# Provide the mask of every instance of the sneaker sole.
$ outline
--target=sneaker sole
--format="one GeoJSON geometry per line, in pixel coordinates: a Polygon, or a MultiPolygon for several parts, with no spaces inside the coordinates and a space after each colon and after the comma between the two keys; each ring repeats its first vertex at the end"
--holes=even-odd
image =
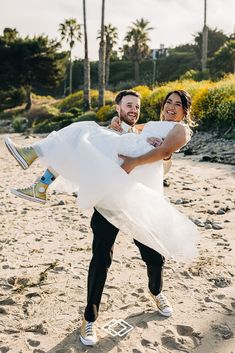
{"type": "Polygon", "coordinates": [[[15,189],[10,189],[11,193],[18,197],[34,202],[44,204],[46,203],[46,201],[38,198],[32,197],[21,192],[15,189]]]}
{"type": "Polygon", "coordinates": [[[97,342],[98,341],[94,342],[93,342],[86,340],[80,335],[81,336],[79,336],[82,343],[87,346],[92,346],[96,344],[97,342]]]}
{"type": "Polygon", "coordinates": [[[28,169],[29,165],[28,164],[22,157],[18,152],[14,146],[14,145],[10,138],[6,138],[4,142],[8,150],[15,159],[24,170],[28,169]]]}
{"type": "Polygon", "coordinates": [[[163,313],[160,309],[159,311],[159,307],[158,309],[159,313],[163,316],[168,317],[172,316],[173,313],[163,313]]]}

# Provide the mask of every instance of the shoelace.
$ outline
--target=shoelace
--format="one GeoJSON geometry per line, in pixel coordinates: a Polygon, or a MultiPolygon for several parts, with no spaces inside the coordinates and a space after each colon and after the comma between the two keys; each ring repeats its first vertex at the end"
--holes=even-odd
{"type": "Polygon", "coordinates": [[[19,189],[23,192],[33,191],[33,195],[35,198],[36,194],[36,189],[35,191],[36,187],[36,183],[33,184],[29,187],[19,189]]]}
{"type": "Polygon", "coordinates": [[[167,298],[162,295],[161,294],[158,298],[159,302],[162,307],[168,307],[169,306],[167,298]]]}
{"type": "Polygon", "coordinates": [[[22,146],[15,145],[15,148],[19,150],[21,149],[21,150],[25,151],[29,151],[33,148],[30,146],[26,146],[22,147],[22,146]]]}
{"type": "Polygon", "coordinates": [[[89,322],[86,324],[85,331],[87,336],[93,336],[94,334],[94,326],[93,322],[89,322]]]}
{"type": "Polygon", "coordinates": [[[19,190],[26,191],[32,190],[32,187],[34,190],[34,183],[32,186],[19,189],[19,190]]]}

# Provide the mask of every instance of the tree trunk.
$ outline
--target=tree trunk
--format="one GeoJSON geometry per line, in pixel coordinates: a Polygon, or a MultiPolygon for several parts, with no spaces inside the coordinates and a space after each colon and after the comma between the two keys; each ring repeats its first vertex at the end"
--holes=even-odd
{"type": "Polygon", "coordinates": [[[205,25],[204,24],[202,35],[202,57],[201,61],[202,65],[202,72],[206,71],[207,67],[207,60],[208,44],[208,27],[205,25]]]}
{"type": "Polygon", "coordinates": [[[105,4],[105,0],[102,0],[102,6],[101,25],[101,34],[99,50],[99,93],[98,106],[100,107],[104,106],[105,100],[104,101],[105,85],[105,50],[104,31],[104,20],[105,4]]]}
{"type": "Polygon", "coordinates": [[[32,86],[27,86],[25,87],[26,95],[26,100],[27,100],[26,102],[25,111],[29,111],[31,109],[32,103],[31,87],[32,86]]]}
{"type": "Polygon", "coordinates": [[[135,64],[135,83],[138,84],[139,84],[140,78],[139,62],[136,61],[135,64]]]}
{"type": "Polygon", "coordinates": [[[73,66],[72,59],[72,52],[70,49],[70,65],[69,80],[69,92],[71,95],[72,91],[72,70],[73,66]]]}
{"type": "Polygon", "coordinates": [[[109,78],[110,68],[110,64],[111,50],[108,50],[108,48],[106,48],[106,53],[105,68],[105,81],[106,89],[109,85],[109,78]]]}
{"type": "Polygon", "coordinates": [[[84,111],[86,111],[90,110],[90,64],[88,56],[88,40],[87,36],[86,17],[86,0],[83,0],[83,11],[84,31],[84,48],[85,52],[84,63],[84,82],[83,101],[83,107],[84,111]]]}

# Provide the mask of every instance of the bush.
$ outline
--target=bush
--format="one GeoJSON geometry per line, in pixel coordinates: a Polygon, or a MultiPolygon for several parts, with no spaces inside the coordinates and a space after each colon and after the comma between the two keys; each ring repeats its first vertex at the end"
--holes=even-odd
{"type": "Polygon", "coordinates": [[[180,76],[179,80],[193,80],[197,81],[208,80],[210,76],[209,71],[209,70],[204,71],[204,72],[198,70],[194,70],[192,69],[187,71],[182,75],[180,76]]]}
{"type": "Polygon", "coordinates": [[[79,116],[73,120],[74,122],[87,121],[93,121],[98,122],[98,118],[97,114],[93,111],[89,111],[85,113],[84,114],[79,116]]]}
{"type": "Polygon", "coordinates": [[[170,91],[168,87],[164,86],[160,86],[162,87],[155,88],[150,95],[145,98],[144,101],[142,105],[140,117],[140,122],[146,122],[150,120],[158,120],[160,119],[160,115],[161,105],[163,100],[168,92],[170,91]]]}
{"type": "Polygon", "coordinates": [[[199,119],[201,127],[208,129],[213,128],[220,129],[234,123],[235,120],[233,111],[234,107],[235,86],[230,78],[225,79],[215,83],[208,83],[201,87],[198,91],[193,98],[193,103],[192,112],[193,116],[199,119]]]}
{"type": "Polygon", "coordinates": [[[18,116],[21,117],[24,112],[24,109],[20,108],[17,109],[15,108],[10,110],[0,112],[0,120],[12,120],[16,117],[18,116]]]}
{"type": "MultiPolygon", "coordinates": [[[[105,105],[109,105],[113,104],[115,98],[115,94],[113,92],[106,90],[104,95],[105,105]]],[[[98,99],[99,95],[98,90],[91,90],[91,105],[94,109],[97,108],[98,108],[98,99]]]]}
{"type": "MultiPolygon", "coordinates": [[[[73,108],[77,108],[81,110],[82,112],[83,108],[83,91],[77,91],[77,92],[70,95],[61,101],[57,106],[61,111],[66,112],[64,111],[69,111],[73,108]]],[[[99,95],[98,90],[91,90],[90,92],[91,102],[91,106],[95,108],[99,107],[98,106],[98,97],[99,95]]],[[[105,104],[112,104],[114,100],[114,93],[110,91],[105,91],[105,104]]]]}
{"type": "Polygon", "coordinates": [[[60,129],[65,127],[73,123],[74,116],[70,113],[62,113],[57,116],[53,116],[45,120],[39,122],[33,125],[33,131],[36,133],[41,133],[45,132],[45,133],[60,129]]]}
{"type": "Polygon", "coordinates": [[[82,114],[82,110],[80,108],[74,107],[68,110],[70,111],[67,112],[71,113],[74,117],[76,117],[82,114]]]}
{"type": "MultiPolygon", "coordinates": [[[[200,127],[206,129],[212,128],[223,131],[229,127],[233,128],[235,121],[235,88],[234,81],[235,75],[232,74],[217,82],[203,81],[198,82],[191,79],[185,79],[180,81],[170,82],[152,89],[147,86],[139,86],[129,87],[139,92],[142,96],[141,113],[139,123],[151,120],[159,120],[161,106],[166,94],[173,90],[183,89],[189,92],[192,97],[192,117],[198,122],[200,127]]],[[[33,108],[31,113],[34,117],[34,127],[36,132],[49,132],[68,125],[73,122],[80,121],[94,121],[104,123],[115,115],[115,106],[113,105],[114,93],[109,91],[105,93],[106,105],[98,110],[97,113],[90,111],[82,114],[82,100],[83,95],[82,91],[78,91],[61,101],[56,107],[52,105],[45,105],[40,108],[33,108]],[[62,114],[57,108],[62,106],[62,114]]],[[[98,90],[91,90],[92,104],[97,107],[98,105],[98,90]]],[[[3,117],[8,116],[8,112],[3,114],[3,117]]],[[[11,111],[10,115],[11,117],[15,114],[11,111]]]]}
{"type": "Polygon", "coordinates": [[[226,99],[219,104],[217,108],[218,127],[222,129],[225,128],[231,127],[231,131],[234,126],[235,128],[235,97],[231,97],[226,99]]]}
{"type": "Polygon", "coordinates": [[[133,90],[137,92],[141,95],[141,99],[143,99],[149,96],[152,92],[152,90],[147,86],[136,86],[132,88],[134,89],[133,90]]]}
{"type": "Polygon", "coordinates": [[[76,108],[83,109],[83,91],[78,91],[72,94],[71,94],[62,100],[61,100],[57,106],[62,112],[68,111],[73,108],[76,108]]]}
{"type": "Polygon", "coordinates": [[[115,105],[111,106],[110,105],[106,105],[102,107],[97,111],[97,116],[100,122],[104,122],[109,120],[113,118],[115,116],[116,112],[116,110],[115,105]]]}
{"type": "Polygon", "coordinates": [[[17,117],[13,119],[13,123],[12,124],[14,131],[20,133],[25,131],[26,129],[27,131],[28,125],[28,119],[24,117],[17,117]]]}
{"type": "Polygon", "coordinates": [[[59,115],[60,113],[59,109],[52,105],[43,104],[42,106],[33,106],[31,110],[26,115],[29,121],[29,125],[33,127],[44,122],[45,121],[51,120],[54,117],[59,115]]]}

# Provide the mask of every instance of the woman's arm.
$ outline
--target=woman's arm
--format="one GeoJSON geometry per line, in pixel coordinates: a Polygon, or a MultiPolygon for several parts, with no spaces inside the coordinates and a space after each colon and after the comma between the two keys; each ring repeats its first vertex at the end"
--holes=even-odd
{"type": "Polygon", "coordinates": [[[124,161],[121,167],[128,173],[137,166],[141,165],[155,162],[164,159],[168,157],[173,153],[185,145],[188,141],[188,134],[187,127],[183,126],[184,125],[177,124],[168,134],[162,144],[158,147],[145,154],[138,157],[130,157],[119,155],[124,161]]]}

